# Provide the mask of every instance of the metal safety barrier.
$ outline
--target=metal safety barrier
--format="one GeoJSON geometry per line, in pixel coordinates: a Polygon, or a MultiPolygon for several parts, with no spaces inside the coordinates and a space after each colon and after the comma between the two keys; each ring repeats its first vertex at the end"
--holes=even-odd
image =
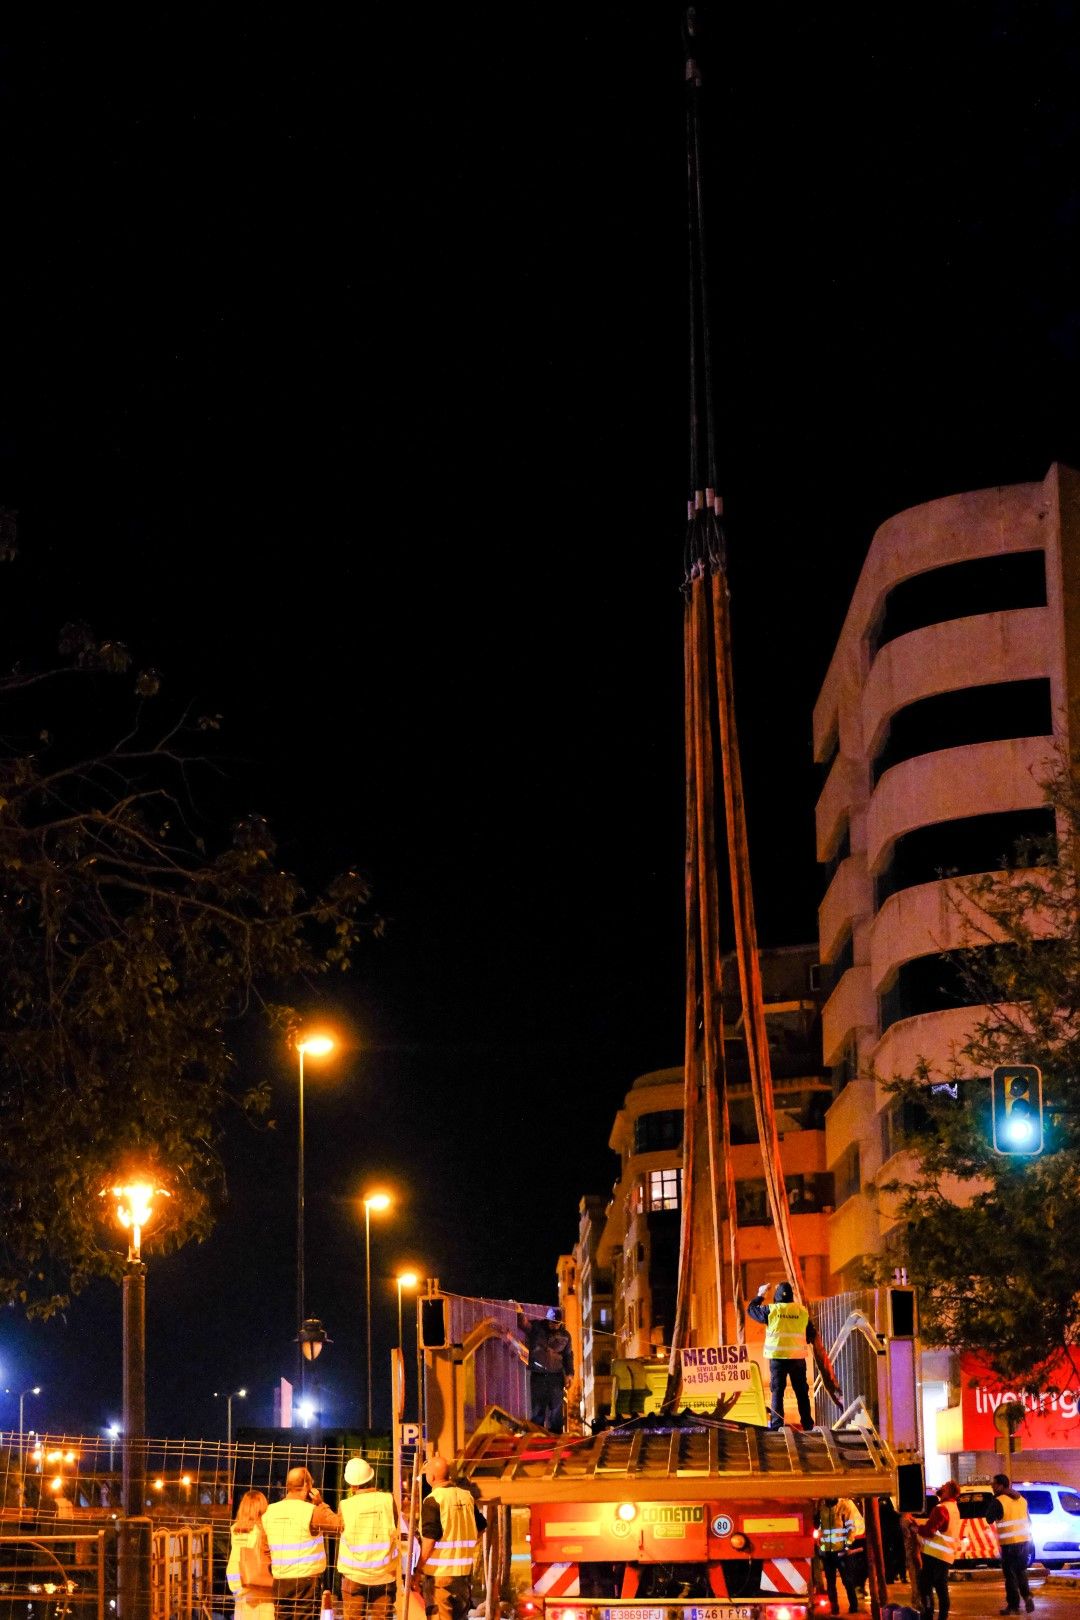
{"type": "Polygon", "coordinates": [[[106,1620],[110,1532],[103,1529],[92,1532],[58,1534],[14,1533],[0,1535],[0,1620],[102,1620],[106,1620]]]}
{"type": "MultiPolygon", "coordinates": [[[[190,1616],[210,1616],[213,1612],[213,1527],[208,1524],[154,1530],[152,1541],[151,1576],[151,1620],[186,1620],[190,1616]]],[[[219,1611],[223,1606],[219,1595],[219,1611]]]]}

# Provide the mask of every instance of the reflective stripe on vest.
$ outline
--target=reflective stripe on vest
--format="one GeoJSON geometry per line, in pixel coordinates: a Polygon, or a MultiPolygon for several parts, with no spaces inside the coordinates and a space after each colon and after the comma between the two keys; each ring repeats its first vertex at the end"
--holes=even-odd
{"type": "Polygon", "coordinates": [[[951,1565],[955,1560],[959,1543],[961,1523],[958,1509],[954,1500],[940,1504],[945,1509],[948,1517],[948,1524],[946,1530],[938,1530],[922,1542],[923,1553],[951,1565]]]}
{"type": "Polygon", "coordinates": [[[343,1499],[339,1505],[343,1526],[337,1560],[338,1573],[361,1584],[384,1585],[396,1580],[398,1570],[398,1536],[393,1499],[389,1492],[367,1491],[343,1499]]]}
{"type": "Polygon", "coordinates": [[[325,1547],[321,1533],[312,1533],[310,1526],[314,1508],[311,1502],[298,1497],[288,1497],[267,1507],[263,1515],[263,1526],[270,1548],[272,1574],[275,1579],[296,1579],[323,1572],[326,1567],[325,1547]]]}
{"type": "Polygon", "coordinates": [[[1026,1501],[1022,1496],[1015,1498],[1005,1495],[998,1498],[1003,1511],[1003,1519],[995,1526],[999,1543],[1003,1545],[1018,1545],[1031,1540],[1031,1526],[1026,1501]]]}
{"type": "Polygon", "coordinates": [[[438,1504],[442,1533],[424,1567],[426,1572],[438,1579],[446,1579],[470,1575],[472,1570],[477,1542],[476,1518],[472,1498],[464,1488],[453,1486],[437,1486],[430,1492],[438,1504]]]}
{"type": "Polygon", "coordinates": [[[807,1348],[806,1329],[808,1321],[808,1312],[805,1307],[792,1303],[769,1305],[764,1350],[765,1358],[801,1360],[805,1358],[807,1348]]]}
{"type": "Polygon", "coordinates": [[[840,1552],[845,1548],[854,1530],[853,1524],[842,1516],[840,1508],[830,1509],[822,1507],[820,1515],[820,1533],[819,1544],[822,1552],[840,1552]]]}

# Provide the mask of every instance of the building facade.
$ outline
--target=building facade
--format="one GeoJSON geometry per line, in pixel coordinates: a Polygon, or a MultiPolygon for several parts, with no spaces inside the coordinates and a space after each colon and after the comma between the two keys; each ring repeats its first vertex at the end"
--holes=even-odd
{"type": "MultiPolygon", "coordinates": [[[[832,1269],[842,1286],[857,1286],[866,1257],[883,1252],[894,1216],[880,1183],[905,1179],[900,1105],[869,1076],[910,1075],[921,1057],[943,1068],[961,1048],[977,1017],[944,953],[972,946],[955,899],[954,877],[994,870],[1025,839],[1054,832],[1041,786],[1063,739],[1076,738],[1080,699],[1080,474],[1055,464],[1042,482],[956,495],[902,512],[880,527],[873,539],[814,711],[814,751],[824,779],[816,810],[817,859],[825,866],[826,886],[819,913],[820,954],[827,997],[822,1012],[823,1058],[834,1074],[836,1096],[826,1118],[826,1159],[837,1197],[828,1235],[832,1269]]],[[[936,1410],[955,1398],[945,1357],[928,1361],[924,1429],[932,1469],[936,1410]]]]}

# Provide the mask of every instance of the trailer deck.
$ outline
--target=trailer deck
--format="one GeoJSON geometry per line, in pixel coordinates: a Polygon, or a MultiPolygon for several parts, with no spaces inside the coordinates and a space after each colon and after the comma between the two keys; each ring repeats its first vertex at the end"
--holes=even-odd
{"type": "Polygon", "coordinates": [[[635,1419],[594,1436],[565,1438],[532,1429],[523,1434],[478,1432],[455,1464],[455,1473],[485,1501],[508,1505],[566,1501],[606,1501],[627,1493],[639,1501],[690,1501],[721,1492],[725,1498],[783,1499],[896,1494],[896,1465],[887,1447],[873,1429],[858,1427],[835,1430],[819,1428],[807,1434],[787,1427],[779,1431],[687,1415],[635,1419]]]}

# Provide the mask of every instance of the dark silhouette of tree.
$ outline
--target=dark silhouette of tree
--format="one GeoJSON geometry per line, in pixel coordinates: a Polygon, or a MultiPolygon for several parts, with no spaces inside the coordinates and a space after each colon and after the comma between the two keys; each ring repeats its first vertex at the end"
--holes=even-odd
{"type": "Polygon", "coordinates": [[[0,1298],[42,1315],[57,1309],[94,1275],[116,1272],[121,1258],[99,1194],[127,1165],[146,1164],[172,1194],[149,1240],[175,1246],[209,1231],[224,1181],[219,1149],[227,1112],[264,1120],[269,1101],[265,1086],[248,1083],[233,1053],[240,1021],[259,1013],[284,1033],[295,1020],[290,999],[322,975],[347,969],[362,933],[376,926],[365,880],[349,870],[312,896],[279,863],[268,824],[255,814],[231,824],[221,816],[222,774],[206,756],[219,716],[161,720],[160,677],[150,669],[134,675],[126,647],[96,640],[85,626],[69,626],[62,635],[60,668],[37,672],[18,669],[0,682],[0,1298]]]}

